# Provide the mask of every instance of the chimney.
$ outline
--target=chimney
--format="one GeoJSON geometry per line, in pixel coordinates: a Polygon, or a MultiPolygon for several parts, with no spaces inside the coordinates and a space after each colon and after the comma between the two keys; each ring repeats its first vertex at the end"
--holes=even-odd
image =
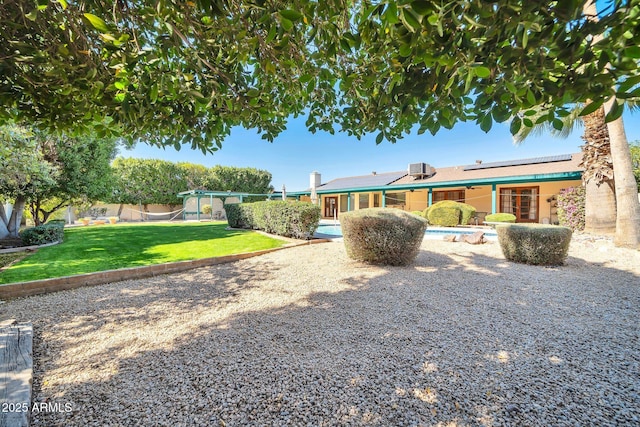
{"type": "Polygon", "coordinates": [[[318,188],[321,184],[321,175],[319,172],[315,171],[310,174],[310,183],[311,193],[310,197],[313,204],[316,204],[318,201],[318,197],[316,192],[317,186],[318,188]]]}
{"type": "Polygon", "coordinates": [[[476,160],[475,163],[479,165],[482,164],[482,160],[476,160]]]}
{"type": "Polygon", "coordinates": [[[377,175],[377,172],[376,171],[372,171],[372,175],[375,175],[373,176],[377,175]]]}

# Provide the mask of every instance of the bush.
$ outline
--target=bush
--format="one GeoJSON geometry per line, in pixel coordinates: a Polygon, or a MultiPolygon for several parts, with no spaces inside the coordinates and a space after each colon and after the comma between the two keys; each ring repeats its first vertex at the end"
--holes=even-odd
{"type": "Polygon", "coordinates": [[[536,265],[547,265],[552,266],[564,264],[567,256],[573,230],[567,227],[535,224],[501,224],[496,227],[499,244],[506,259],[515,262],[536,265]]]}
{"type": "Polygon", "coordinates": [[[227,220],[230,226],[234,228],[245,228],[262,230],[268,233],[300,239],[310,239],[313,235],[318,226],[321,213],[319,207],[310,203],[293,201],[260,201],[262,202],[225,205],[227,220]]]}
{"type": "Polygon", "coordinates": [[[420,217],[425,218],[423,211],[412,211],[411,213],[420,217]]]}
{"type": "Polygon", "coordinates": [[[584,187],[569,187],[569,188],[561,190],[557,198],[558,220],[560,225],[568,227],[575,231],[578,230],[584,230],[585,226],[585,191],[584,187]]]}
{"type": "Polygon", "coordinates": [[[485,216],[485,221],[488,222],[494,222],[515,223],[516,221],[516,216],[512,214],[506,213],[496,213],[494,214],[490,214],[485,216]]]}
{"type": "Polygon", "coordinates": [[[40,245],[62,241],[64,236],[64,224],[55,223],[53,224],[46,224],[26,229],[20,233],[20,237],[25,245],[29,246],[34,245],[40,245]]]}
{"type": "Polygon", "coordinates": [[[212,212],[212,207],[209,205],[206,204],[201,206],[201,212],[206,215],[210,215],[212,212]]]}
{"type": "Polygon", "coordinates": [[[64,227],[66,223],[65,219],[49,219],[46,224],[49,225],[56,225],[60,227],[64,227]]]}
{"type": "Polygon", "coordinates": [[[417,255],[428,223],[425,219],[401,210],[378,208],[370,208],[342,213],[340,217],[345,247],[349,258],[374,264],[393,265],[407,265],[413,261],[417,255]]]}
{"type": "Polygon", "coordinates": [[[454,201],[445,200],[435,203],[424,211],[424,216],[428,219],[430,224],[437,225],[446,226],[467,225],[476,212],[476,208],[468,204],[454,201]],[[454,221],[455,215],[452,214],[450,210],[445,210],[446,209],[454,209],[459,212],[455,224],[454,221]],[[433,220],[428,216],[433,215],[433,220]],[[443,213],[439,210],[444,210],[443,213]]]}

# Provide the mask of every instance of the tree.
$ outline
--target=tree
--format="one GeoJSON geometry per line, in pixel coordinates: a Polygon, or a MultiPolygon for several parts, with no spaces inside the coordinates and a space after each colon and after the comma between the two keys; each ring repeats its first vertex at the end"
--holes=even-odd
{"type": "Polygon", "coordinates": [[[273,191],[271,184],[272,175],[268,171],[251,168],[245,168],[222,166],[217,166],[210,168],[204,182],[204,187],[210,190],[242,192],[257,194],[266,194],[273,191]]]}
{"type": "Polygon", "coordinates": [[[116,139],[97,138],[88,136],[76,137],[69,137],[65,135],[51,135],[40,131],[35,133],[41,155],[44,161],[59,171],[55,180],[51,181],[49,186],[42,186],[30,193],[28,197],[29,209],[36,225],[44,223],[53,212],[72,204],[76,204],[82,201],[90,202],[98,200],[111,193],[112,179],[110,163],[117,151],[116,139]]]}
{"type": "Polygon", "coordinates": [[[0,202],[0,238],[9,237],[17,238],[24,209],[31,194],[43,188],[49,188],[55,181],[59,173],[56,168],[44,160],[33,133],[24,128],[13,125],[0,126],[0,197],[1,201],[12,200],[14,206],[11,214],[8,218],[3,205],[0,202]]]}
{"type": "MultiPolygon", "coordinates": [[[[277,2],[228,0],[222,1],[141,0],[57,2],[14,0],[4,3],[0,16],[2,71],[0,117],[37,121],[52,128],[96,128],[100,135],[112,133],[158,145],[190,143],[193,147],[214,151],[235,124],[257,129],[269,140],[283,130],[288,116],[307,112],[309,129],[334,131],[335,124],[357,136],[377,131],[379,140],[394,140],[419,123],[421,132],[450,128],[460,121],[475,120],[484,130],[521,112],[525,117],[512,121],[512,132],[534,123],[526,116],[539,106],[546,112],[539,120],[555,123],[576,103],[591,100],[594,110],[615,94],[618,99],[638,99],[640,49],[633,39],[640,20],[640,4],[635,0],[611,0],[598,21],[584,19],[581,0],[543,2],[511,1],[397,1],[299,0],[277,2]],[[593,35],[606,35],[595,43],[593,35]]],[[[612,120],[623,112],[617,102],[608,117],[612,120]]]]}

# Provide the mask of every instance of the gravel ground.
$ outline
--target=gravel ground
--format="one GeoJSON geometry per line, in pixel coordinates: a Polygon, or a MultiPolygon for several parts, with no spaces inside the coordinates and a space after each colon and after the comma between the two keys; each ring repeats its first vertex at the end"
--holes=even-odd
{"type": "Polygon", "coordinates": [[[567,265],[556,269],[506,263],[496,242],[480,246],[427,240],[413,266],[384,268],[369,266],[347,259],[342,243],[336,242],[293,248],[238,262],[144,280],[129,281],[0,303],[0,317],[34,322],[34,403],[49,403],[48,409],[32,413],[32,426],[210,426],[279,425],[464,426],[524,425],[529,426],[640,425],[640,252],[614,248],[609,240],[578,237],[573,240],[567,265]]]}

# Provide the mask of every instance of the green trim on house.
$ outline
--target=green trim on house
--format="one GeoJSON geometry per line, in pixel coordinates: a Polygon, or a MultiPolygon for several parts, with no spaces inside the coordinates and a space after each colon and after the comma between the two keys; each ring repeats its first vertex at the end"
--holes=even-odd
{"type": "MultiPolygon", "coordinates": [[[[330,194],[368,192],[386,190],[404,190],[438,188],[463,186],[486,185],[500,185],[539,182],[546,182],[581,179],[582,172],[577,171],[575,172],[569,172],[546,174],[540,174],[516,176],[492,178],[435,182],[414,183],[399,185],[391,185],[327,190],[317,189],[317,194],[330,194]]],[[[309,191],[304,194],[310,194],[309,191]]]]}

